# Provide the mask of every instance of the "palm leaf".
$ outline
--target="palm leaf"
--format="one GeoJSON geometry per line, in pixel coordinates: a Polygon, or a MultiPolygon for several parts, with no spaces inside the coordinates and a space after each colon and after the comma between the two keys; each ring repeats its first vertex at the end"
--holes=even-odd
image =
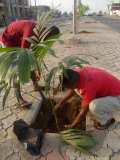
{"type": "Polygon", "coordinates": [[[37,37],[36,39],[36,37],[37,36],[31,36],[33,37],[25,38],[27,42],[28,41],[31,45],[32,43],[32,45],[37,43],[39,42],[37,37]]]}
{"type": "Polygon", "coordinates": [[[47,40],[46,39],[44,43],[47,45],[50,45],[56,42],[58,42],[62,44],[65,42],[59,39],[57,39],[58,36],[59,38],[61,34],[58,34],[57,37],[53,37],[47,40]]]}
{"type": "Polygon", "coordinates": [[[83,59],[78,57],[79,56],[70,56],[66,57],[62,60],[64,64],[65,63],[68,67],[72,68],[73,67],[77,67],[75,66],[79,67],[82,67],[87,64],[89,64],[89,62],[83,59]]]}
{"type": "Polygon", "coordinates": [[[6,52],[10,52],[15,51],[20,49],[16,47],[17,48],[0,48],[0,53],[6,52]]]}
{"type": "Polygon", "coordinates": [[[11,67],[9,70],[9,74],[5,77],[9,79],[6,80],[6,83],[4,84],[5,88],[4,86],[5,91],[5,95],[4,93],[2,104],[4,110],[4,107],[6,103],[6,101],[10,92],[11,88],[13,84],[14,78],[16,74],[16,67],[11,67]],[[8,76],[9,77],[7,77],[7,76],[8,76]]]}
{"type": "Polygon", "coordinates": [[[34,65],[30,63],[33,62],[32,60],[32,56],[30,59],[29,57],[30,53],[22,51],[20,54],[19,58],[19,62],[17,63],[19,63],[18,68],[18,74],[20,82],[24,84],[25,83],[27,83],[30,79],[31,65],[34,65]],[[30,61],[31,59],[31,62],[30,61]]]}
{"type": "Polygon", "coordinates": [[[61,136],[61,137],[65,143],[72,145],[74,147],[81,152],[86,152],[90,153],[89,152],[92,148],[96,146],[97,142],[93,137],[92,135],[83,131],[75,129],[68,129],[68,130],[60,132],[61,136]]]}
{"type": "Polygon", "coordinates": [[[15,51],[13,52],[3,54],[6,56],[2,58],[4,59],[3,60],[0,64],[0,70],[1,74],[0,77],[1,75],[1,80],[4,80],[8,72],[10,67],[13,63],[15,60],[16,62],[17,56],[17,55],[15,51]]]}
{"type": "Polygon", "coordinates": [[[34,47],[34,51],[36,56],[39,60],[40,63],[45,57],[48,53],[53,56],[57,58],[57,57],[53,49],[52,49],[48,46],[44,44],[44,41],[43,43],[39,43],[39,44],[32,46],[34,47]]]}
{"type": "Polygon", "coordinates": [[[46,76],[45,84],[46,88],[46,94],[47,92],[51,86],[51,83],[53,78],[56,74],[58,70],[58,67],[54,67],[46,76]]]}
{"type": "Polygon", "coordinates": [[[39,16],[38,14],[37,20],[39,23],[38,22],[39,27],[41,30],[40,31],[44,28],[50,23],[52,18],[51,15],[51,11],[47,13],[45,12],[41,14],[43,15],[39,16]],[[42,22],[42,23],[41,24],[41,22],[42,22]]]}
{"type": "Polygon", "coordinates": [[[3,110],[6,103],[7,98],[10,92],[11,86],[9,86],[5,88],[5,93],[3,97],[3,103],[2,101],[3,110]]]}
{"type": "Polygon", "coordinates": [[[6,84],[1,84],[0,87],[0,94],[6,86],[6,84]]]}

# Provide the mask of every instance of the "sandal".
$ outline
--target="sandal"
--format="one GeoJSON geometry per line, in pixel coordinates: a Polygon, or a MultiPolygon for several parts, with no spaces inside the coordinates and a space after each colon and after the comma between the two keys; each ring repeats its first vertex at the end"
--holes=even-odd
{"type": "Polygon", "coordinates": [[[102,125],[98,122],[94,122],[94,127],[97,129],[101,130],[108,129],[111,125],[115,123],[115,119],[113,118],[109,120],[108,121],[105,125],[102,125]]]}

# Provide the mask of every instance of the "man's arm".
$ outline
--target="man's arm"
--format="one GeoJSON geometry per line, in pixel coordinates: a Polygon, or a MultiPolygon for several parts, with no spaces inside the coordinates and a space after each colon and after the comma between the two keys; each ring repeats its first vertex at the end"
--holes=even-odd
{"type": "Polygon", "coordinates": [[[27,37],[28,39],[31,35],[31,30],[30,29],[25,31],[24,32],[23,37],[21,43],[21,48],[29,48],[30,47],[30,43],[27,41],[27,37]]]}
{"type": "Polygon", "coordinates": [[[74,127],[83,120],[86,116],[89,109],[87,108],[89,107],[85,107],[80,110],[82,111],[80,111],[75,119],[72,124],[64,126],[66,127],[64,128],[73,128],[74,127]]]}
{"type": "Polygon", "coordinates": [[[56,106],[55,105],[54,111],[56,111],[65,104],[66,101],[70,98],[71,98],[74,92],[74,90],[69,89],[66,94],[59,102],[56,106]]]}
{"type": "Polygon", "coordinates": [[[34,24],[30,24],[28,23],[24,30],[23,35],[21,42],[21,48],[29,48],[30,47],[30,43],[28,42],[27,38],[31,37],[33,34],[33,30],[35,25],[34,24]]]}
{"type": "Polygon", "coordinates": [[[75,119],[72,124],[64,126],[67,128],[72,128],[76,126],[76,124],[80,123],[81,122],[83,118],[85,118],[87,113],[89,109],[89,104],[94,98],[95,100],[96,95],[94,90],[90,87],[91,88],[87,88],[87,93],[85,89],[84,95],[83,93],[82,95],[83,99],[81,105],[81,110],[75,119]]]}

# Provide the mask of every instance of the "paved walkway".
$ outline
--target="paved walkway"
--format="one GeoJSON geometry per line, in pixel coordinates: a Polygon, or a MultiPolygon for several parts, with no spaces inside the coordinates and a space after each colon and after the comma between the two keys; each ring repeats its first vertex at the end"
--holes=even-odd
{"type": "MultiPolygon", "coordinates": [[[[87,58],[93,66],[101,67],[108,70],[120,78],[120,34],[111,30],[110,28],[94,20],[88,19],[86,18],[79,23],[79,34],[74,37],[70,34],[71,30],[71,22],[61,23],[61,27],[64,33],[62,37],[64,39],[65,43],[61,45],[56,43],[55,47],[56,51],[60,59],[48,58],[47,61],[50,66],[56,65],[59,60],[66,56],[71,55],[80,54],[83,58],[87,58]],[[80,32],[84,30],[92,33],[80,32]],[[96,59],[88,55],[94,56],[98,59],[96,59]]],[[[0,116],[0,160],[25,160],[30,159],[28,160],[41,159],[38,157],[31,157],[23,148],[20,143],[11,137],[12,123],[17,119],[25,115],[26,111],[20,109],[16,107],[16,102],[12,93],[11,96],[4,112],[1,107],[0,116]]],[[[115,115],[117,121],[109,130],[103,131],[98,131],[92,128],[92,123],[88,123],[88,130],[91,130],[93,134],[97,137],[100,142],[99,146],[93,151],[98,157],[88,156],[82,155],[69,148],[66,151],[64,157],[69,157],[70,160],[100,160],[119,160],[120,158],[120,113],[115,115]]],[[[45,160],[46,157],[49,160],[59,160],[63,159],[63,158],[56,148],[55,141],[57,144],[57,141],[48,138],[45,142],[43,149],[42,148],[43,152],[51,152],[47,155],[42,157],[41,160],[45,160]],[[51,150],[52,147],[52,152],[51,150]]],[[[27,89],[31,87],[26,86],[27,89]]],[[[23,90],[26,91],[26,89],[23,90]]],[[[64,146],[61,147],[64,148],[64,146]]]]}

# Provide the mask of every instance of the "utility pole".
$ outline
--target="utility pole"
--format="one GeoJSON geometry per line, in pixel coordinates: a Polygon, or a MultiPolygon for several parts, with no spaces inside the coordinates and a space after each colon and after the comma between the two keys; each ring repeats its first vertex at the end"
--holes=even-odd
{"type": "Polygon", "coordinates": [[[37,0],[35,0],[35,8],[36,12],[35,10],[36,16],[37,17],[38,16],[37,13],[38,15],[37,8],[37,0]]]}
{"type": "Polygon", "coordinates": [[[29,5],[31,9],[31,0],[29,0],[29,5]]]}
{"type": "Polygon", "coordinates": [[[54,10],[54,0],[52,0],[51,8],[54,10]]]}
{"type": "Polygon", "coordinates": [[[80,14],[80,12],[81,0],[78,0],[78,11],[80,14]]]}
{"type": "Polygon", "coordinates": [[[35,8],[37,5],[37,1],[35,0],[35,8]]]}
{"type": "Polygon", "coordinates": [[[73,34],[77,34],[77,0],[74,0],[73,13],[73,34]]]}

